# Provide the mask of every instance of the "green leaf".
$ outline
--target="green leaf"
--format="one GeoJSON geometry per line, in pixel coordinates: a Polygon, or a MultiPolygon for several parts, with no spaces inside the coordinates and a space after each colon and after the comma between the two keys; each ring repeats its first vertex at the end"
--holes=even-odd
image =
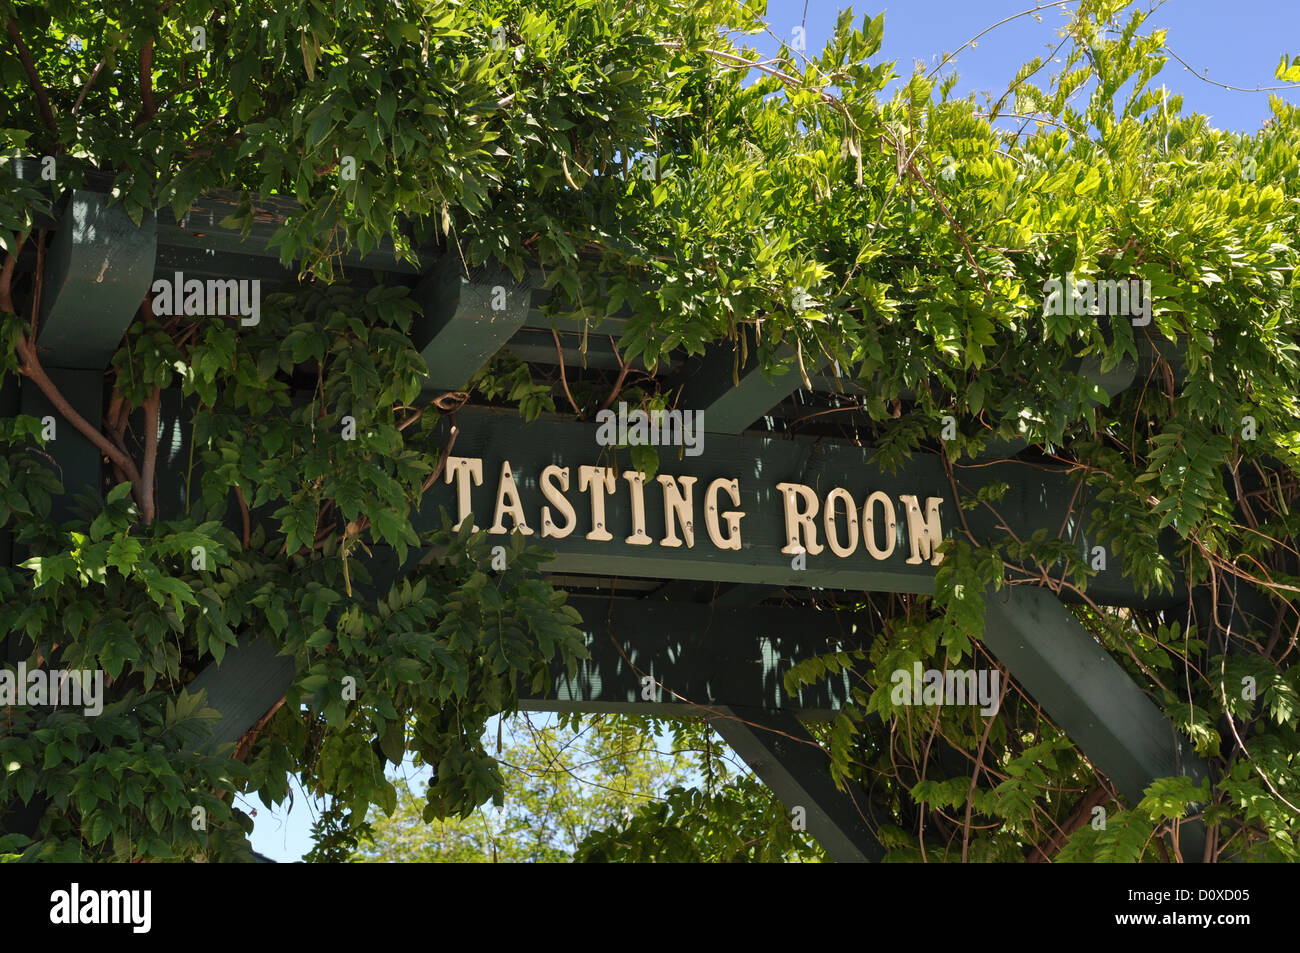
{"type": "Polygon", "coordinates": [[[392,126],[396,108],[396,98],[391,90],[386,90],[379,98],[377,109],[378,114],[386,126],[391,128],[392,126]]]}

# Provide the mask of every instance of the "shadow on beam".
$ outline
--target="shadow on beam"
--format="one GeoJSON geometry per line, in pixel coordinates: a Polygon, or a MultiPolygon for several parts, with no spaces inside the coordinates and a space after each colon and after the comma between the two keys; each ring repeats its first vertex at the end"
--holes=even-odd
{"type": "Polygon", "coordinates": [[[866,618],[839,612],[813,613],[800,609],[711,606],[707,604],[576,597],[568,601],[583,616],[583,629],[590,658],[581,662],[573,679],[556,666],[552,690],[542,697],[530,697],[520,702],[525,710],[605,712],[670,717],[705,714],[707,709],[728,705],[767,710],[797,709],[803,718],[829,718],[847,699],[850,686],[845,675],[827,679],[792,696],[784,690],[783,677],[794,661],[842,649],[844,640],[867,641],[866,618]]]}

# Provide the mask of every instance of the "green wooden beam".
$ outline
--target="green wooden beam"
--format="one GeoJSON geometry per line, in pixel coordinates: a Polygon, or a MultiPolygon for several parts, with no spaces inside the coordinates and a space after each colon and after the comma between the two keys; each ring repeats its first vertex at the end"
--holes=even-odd
{"type": "Polygon", "coordinates": [[[846,676],[831,677],[792,696],[784,690],[783,675],[794,662],[818,654],[840,651],[844,637],[866,638],[857,632],[869,624],[865,616],[787,608],[728,607],[641,599],[570,597],[569,602],[583,617],[582,631],[591,658],[581,661],[575,678],[555,666],[551,690],[539,695],[529,692],[522,706],[529,710],[629,713],[677,717],[705,713],[723,706],[797,710],[806,717],[827,718],[845,702],[850,687],[846,676]]]}
{"type": "Polygon", "coordinates": [[[246,634],[238,638],[238,644],[227,651],[221,663],[214,663],[205,668],[185,689],[192,694],[202,690],[207,692],[205,706],[219,711],[222,717],[216,724],[205,748],[212,751],[224,744],[236,743],[285,694],[295,678],[295,662],[293,657],[280,655],[269,639],[246,634]]]}
{"type": "MultiPolygon", "coordinates": [[[[560,333],[560,349],[558,353],[553,330],[521,327],[506,344],[508,350],[523,361],[544,365],[558,366],[561,353],[568,372],[571,376],[579,369],[594,369],[616,374],[622,369],[621,357],[607,334],[591,331],[586,336],[586,350],[583,352],[583,336],[570,330],[560,333]]],[[[642,355],[632,358],[633,370],[649,371],[642,355]]]]}
{"type": "Polygon", "coordinates": [[[101,371],[105,368],[141,304],[152,280],[157,244],[157,230],[154,215],[146,213],[141,226],[134,225],[121,205],[109,206],[105,195],[76,189],[70,193],[49,252],[42,291],[42,315],[37,340],[45,366],[101,371]]]}
{"type": "Polygon", "coordinates": [[[556,665],[553,690],[544,697],[529,695],[520,702],[524,710],[604,712],[678,717],[701,714],[810,832],[834,860],[845,862],[878,861],[885,854],[864,820],[868,796],[856,784],[840,792],[829,776],[826,754],[794,715],[823,720],[844,703],[850,687],[846,676],[830,677],[792,697],[784,691],[783,674],[797,660],[841,649],[843,636],[867,637],[854,629],[868,625],[866,617],[802,609],[734,607],[637,599],[570,598],[569,603],[580,611],[589,655],[572,679],[556,665]]]}
{"type": "Polygon", "coordinates": [[[723,587],[714,600],[714,604],[726,606],[750,606],[757,605],[766,599],[782,591],[780,587],[757,584],[734,584],[723,587]]]}
{"type": "MultiPolygon", "coordinates": [[[[983,642],[1101,772],[1111,779],[1132,805],[1140,801],[1146,788],[1157,778],[1185,774],[1198,783],[1207,776],[1207,765],[1153,703],[1065,606],[1046,590],[1018,586],[987,593],[983,642]]],[[[1204,847],[1204,827],[1198,822],[1181,824],[1180,849],[1185,860],[1200,861],[1204,847]]]]}
{"type": "Polygon", "coordinates": [[[800,822],[836,862],[879,862],[886,854],[867,824],[869,802],[867,792],[854,783],[841,792],[830,777],[827,754],[791,712],[725,707],[708,716],[710,724],[792,813],[792,824],[800,822]]]}
{"type": "MultiPolygon", "coordinates": [[[[551,691],[535,694],[524,688],[521,709],[536,711],[589,711],[676,717],[710,713],[728,705],[775,710],[785,708],[811,718],[828,718],[848,698],[849,686],[846,676],[831,677],[792,696],[784,691],[783,675],[795,661],[817,654],[840,651],[842,638],[867,623],[864,617],[799,609],[712,608],[707,605],[574,596],[568,602],[582,614],[584,635],[592,658],[583,661],[572,679],[556,664],[551,691]]],[[[236,741],[284,695],[296,677],[293,658],[277,655],[271,641],[245,633],[220,663],[207,666],[187,688],[207,690],[207,706],[222,712],[209,745],[236,741]]],[[[372,566],[371,595],[381,595],[402,570],[394,559],[372,566]]]]}
{"type": "MultiPolygon", "coordinates": [[[[279,261],[280,248],[268,244],[276,231],[301,208],[300,204],[291,197],[277,196],[262,197],[254,193],[243,193],[227,190],[213,190],[196,199],[189,210],[178,219],[168,207],[158,211],[160,245],[232,254],[243,257],[258,257],[279,261]],[[254,218],[247,236],[240,227],[222,225],[228,216],[238,213],[246,196],[252,203],[254,218]]],[[[362,257],[355,249],[340,256],[338,263],[346,267],[373,269],[400,276],[415,276],[419,271],[414,265],[397,260],[391,236],[385,236],[376,247],[362,257]]],[[[421,251],[421,257],[437,254],[421,251]]]]}
{"type": "MultiPolygon", "coordinates": [[[[120,206],[109,206],[105,195],[76,189],[65,197],[43,276],[41,316],[36,343],[49,378],[82,418],[97,426],[103,417],[103,372],[121,341],[126,328],[135,316],[151,281],[156,250],[156,225],[149,214],[138,228],[120,206]]],[[[102,490],[101,452],[60,415],[34,384],[26,380],[21,386],[21,413],[54,420],[54,439],[47,448],[66,491],[52,502],[55,519],[68,519],[75,493],[87,491],[97,494],[102,490]]]]}
{"type": "Polygon", "coordinates": [[[477,269],[467,276],[458,258],[449,255],[439,260],[432,273],[417,286],[415,296],[423,311],[412,327],[411,339],[430,368],[424,386],[425,392],[460,389],[522,326],[528,316],[532,298],[531,281],[517,282],[503,269],[477,269]]]}
{"type": "MultiPolygon", "coordinates": [[[[569,314],[567,307],[562,309],[565,313],[554,315],[546,314],[544,310],[555,297],[554,289],[546,287],[544,283],[545,276],[539,271],[535,274],[530,272],[533,282],[530,317],[527,323],[528,327],[549,332],[553,328],[561,333],[567,332],[595,336],[611,336],[620,339],[633,312],[626,304],[612,315],[605,314],[602,309],[585,308],[569,314]]],[[[608,278],[598,275],[597,279],[603,294],[607,289],[608,278]]],[[[648,284],[642,287],[641,294],[652,294],[655,290],[648,284]]]]}
{"type": "Polygon", "coordinates": [[[1206,583],[1195,588],[1191,602],[1195,616],[1189,620],[1189,627],[1194,625],[1203,636],[1208,635],[1207,643],[1215,652],[1225,647],[1230,654],[1241,652],[1241,641],[1251,630],[1268,634],[1273,627],[1275,611],[1268,599],[1252,585],[1232,576],[1225,575],[1218,586],[1216,607],[1214,589],[1206,583]]]}
{"type": "Polygon", "coordinates": [[[155,265],[155,278],[173,279],[176,272],[182,272],[187,279],[255,279],[259,281],[261,294],[266,295],[276,291],[289,290],[297,284],[296,273],[280,265],[277,259],[271,257],[179,245],[167,245],[160,243],[155,265]]]}
{"type": "MultiPolygon", "coordinates": [[[[729,341],[709,346],[704,355],[688,361],[679,378],[683,389],[676,405],[680,409],[703,411],[704,429],[710,433],[739,434],[794,392],[804,388],[795,347],[786,343],[778,349],[778,357],[786,363],[786,373],[768,378],[759,368],[759,347],[753,332],[745,325],[740,332],[747,337],[743,363],[740,345],[729,341]]],[[[828,363],[824,356],[804,353],[804,369],[810,374],[818,374],[828,363]]]]}

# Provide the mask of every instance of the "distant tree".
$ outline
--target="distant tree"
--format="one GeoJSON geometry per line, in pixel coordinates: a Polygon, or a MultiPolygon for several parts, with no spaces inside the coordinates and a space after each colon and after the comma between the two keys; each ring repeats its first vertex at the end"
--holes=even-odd
{"type": "Polygon", "coordinates": [[[500,807],[488,806],[466,818],[432,818],[418,785],[424,783],[424,775],[398,785],[397,809],[392,816],[373,815],[353,859],[366,862],[541,862],[621,860],[662,861],[817,860],[823,852],[808,835],[795,829],[784,807],[701,721],[691,720],[665,723],[639,717],[598,715],[564,719],[554,726],[534,727],[535,716],[519,715],[505,720],[500,761],[506,784],[500,807]]]}
{"type": "Polygon", "coordinates": [[[534,727],[535,716],[520,714],[503,722],[503,748],[498,757],[506,785],[500,807],[487,806],[466,818],[438,819],[430,816],[422,787],[428,780],[423,774],[398,786],[397,809],[391,817],[378,816],[371,818],[372,835],[363,841],[354,858],[361,861],[550,862],[570,860],[593,830],[628,822],[645,804],[660,803],[669,787],[690,783],[695,753],[688,751],[658,751],[654,721],[598,715],[555,726],[534,727]]]}

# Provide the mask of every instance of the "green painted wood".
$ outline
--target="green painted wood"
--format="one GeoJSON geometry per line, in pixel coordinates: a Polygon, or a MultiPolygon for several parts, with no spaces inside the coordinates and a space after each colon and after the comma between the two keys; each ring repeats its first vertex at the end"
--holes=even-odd
{"type": "MultiPolygon", "coordinates": [[[[710,356],[715,365],[727,357],[726,375],[695,368],[692,378],[700,402],[710,433],[703,457],[662,456],[663,471],[700,478],[699,492],[715,476],[740,478],[746,549],[734,554],[712,550],[701,531],[694,549],[633,548],[622,539],[631,529],[625,486],[609,500],[608,522],[617,539],[607,544],[575,539],[547,542],[559,555],[550,567],[561,571],[717,580],[733,583],[933,591],[933,566],[907,566],[902,512],[896,556],[878,564],[859,550],[857,558],[809,557],[807,570],[793,569],[779,548],[783,541],[777,481],[788,480],[812,485],[820,494],[842,485],[860,502],[871,490],[941,497],[946,533],[954,530],[955,504],[938,460],[918,456],[902,474],[881,474],[867,451],[845,446],[725,435],[742,429],[799,385],[798,374],[786,375],[794,388],[778,387],[751,371],[733,388],[726,348],[710,356]]],[[[681,713],[702,704],[720,718],[719,699],[770,714],[769,704],[824,715],[842,699],[833,684],[792,700],[782,697],[781,664],[822,650],[806,618],[714,606],[707,621],[678,605],[638,606],[587,615],[590,638],[617,618],[619,662],[605,654],[576,678],[557,685],[553,702],[681,713]],[[642,702],[639,669],[661,683],[654,702],[642,702]],[[718,615],[732,638],[719,638],[718,615]]],[[[1129,793],[1144,778],[1199,768],[1140,703],[1146,701],[1092,641],[1059,621],[1064,610],[1048,594],[1016,592],[1030,607],[991,608],[986,641],[1095,761],[1129,793]]],[[[156,271],[154,222],[137,229],[93,193],[74,193],[60,216],[60,232],[51,248],[40,337],[51,375],[88,420],[102,416],[102,371],[156,271]]],[[[484,457],[488,487],[478,493],[485,523],[499,462],[509,459],[519,477],[527,513],[536,514],[541,502],[535,479],[546,462],[628,465],[594,443],[594,426],[551,421],[526,431],[518,418],[466,410],[456,454],[484,457]]],[[[508,306],[498,328],[490,315],[490,283],[445,280],[446,265],[421,332],[433,367],[458,386],[528,318],[536,297],[525,294],[508,306]]],[[[271,643],[245,635],[223,662],[204,671],[191,687],[208,691],[208,704],[224,712],[213,745],[236,741],[283,694],[293,679],[293,659],[276,655],[271,643]]],[[[1010,465],[957,469],[957,482],[972,490],[992,480],[1006,480],[1014,488],[1002,507],[1018,536],[1040,526],[1076,528],[1067,506],[1073,489],[1062,473],[1010,465]]],[[[238,238],[215,224],[222,200],[216,200],[204,233],[194,220],[166,228],[167,247],[173,255],[268,257],[264,245],[238,238]]],[[[815,772],[789,767],[800,755],[739,733],[733,743],[797,798],[817,784],[815,772]]],[[[68,489],[101,488],[99,455],[62,421],[53,455],[68,489]]],[[[1164,599],[1140,599],[1123,580],[1118,558],[1093,585],[1089,594],[1109,604],[1165,605],[1164,599]]],[[[978,511],[967,516],[976,538],[993,538],[995,517],[978,511]]],[[[658,494],[647,492],[647,523],[656,538],[663,516],[658,494]]],[[[35,388],[23,387],[21,407],[39,417],[46,414],[35,388]]],[[[574,491],[580,534],[589,528],[585,499],[574,491]]],[[[788,710],[773,714],[768,723],[793,717],[788,710]]],[[[451,488],[438,487],[449,507],[451,488]]]]}
{"type": "MultiPolygon", "coordinates": [[[[943,534],[950,535],[961,527],[950,483],[937,456],[918,453],[900,473],[885,473],[871,461],[871,449],[827,442],[816,443],[748,434],[741,436],[706,434],[700,456],[678,456],[673,447],[660,449],[660,471],[671,476],[695,476],[695,546],[671,548],[660,545],[665,524],[661,488],[648,480],[645,495],[647,531],[655,543],[646,547],[625,542],[632,531],[628,483],[620,474],[631,467],[629,454],[596,444],[597,425],[553,419],[526,425],[517,414],[467,407],[457,414],[459,433],[453,454],[483,460],[484,484],[470,491],[477,526],[491,526],[501,464],[508,461],[519,490],[527,524],[535,533],[528,539],[556,554],[546,568],[555,572],[932,594],[935,566],[911,563],[902,494],[939,498],[943,534]],[[806,569],[780,550],[786,543],[780,482],[808,484],[823,498],[834,486],[849,490],[859,510],[871,491],[886,492],[898,511],[894,554],[884,561],[872,558],[861,543],[853,555],[839,559],[828,550],[806,557],[806,569]],[[739,480],[742,550],[733,552],[718,550],[709,541],[703,525],[703,493],[715,477],[739,480]],[[541,470],[550,463],[570,467],[570,499],[576,511],[576,530],[565,539],[541,538],[541,470]],[[579,465],[610,466],[619,474],[614,494],[606,499],[609,542],[585,539],[592,528],[589,494],[577,492],[579,465]]],[[[1011,461],[993,465],[955,467],[956,480],[965,497],[991,482],[1004,481],[1011,487],[998,508],[1010,528],[1023,540],[1040,526],[1074,539],[1082,556],[1090,555],[1092,542],[1081,528],[1089,501],[1085,493],[1076,491],[1065,471],[1011,461]]],[[[1159,608],[1177,604],[1180,597],[1157,593],[1139,594],[1123,574],[1123,559],[1112,553],[1106,568],[1089,581],[1088,594],[1100,604],[1159,608]]],[[[440,507],[455,521],[457,512],[455,488],[441,482],[427,492],[415,520],[418,529],[440,525],[440,507]]],[[[982,506],[964,515],[975,538],[987,541],[1003,537],[998,518],[982,506]]],[[[726,510],[733,508],[725,494],[719,497],[726,510]]]]}
{"type": "Polygon", "coordinates": [[[276,259],[271,257],[160,243],[156,260],[154,278],[173,279],[176,272],[181,272],[188,279],[255,279],[261,282],[260,289],[263,297],[275,291],[292,290],[297,284],[297,273],[281,266],[276,259]]]}
{"type": "Polygon", "coordinates": [[[828,768],[828,755],[791,713],[729,707],[720,710],[708,717],[711,725],[793,814],[799,808],[805,828],[836,862],[879,862],[885,853],[867,823],[869,804],[867,792],[855,783],[842,792],[833,783],[828,768]]]}
{"type": "MultiPolygon", "coordinates": [[[[151,281],[157,242],[155,221],[149,214],[137,228],[120,205],[111,207],[103,194],[75,189],[66,196],[45,264],[42,292],[42,312],[36,342],[47,375],[82,418],[97,425],[103,417],[103,372],[121,341],[126,328],[135,316],[151,281]]],[[[54,420],[55,438],[46,448],[66,491],[52,502],[55,519],[68,519],[75,494],[82,492],[100,493],[103,489],[101,453],[56,410],[34,384],[25,380],[21,387],[20,409],[23,414],[54,420]]]]}
{"type": "MultiPolygon", "coordinates": [[[[703,356],[690,360],[680,377],[683,388],[676,405],[680,409],[703,411],[706,432],[738,435],[795,391],[804,386],[797,362],[798,356],[794,346],[785,343],[778,350],[778,356],[788,364],[787,373],[769,378],[758,367],[759,346],[753,332],[746,326],[739,332],[746,335],[746,361],[742,364],[739,345],[731,341],[710,345],[703,356]]],[[[820,373],[828,363],[823,356],[804,354],[804,368],[810,374],[820,373]]]]}
{"type": "Polygon", "coordinates": [[[103,370],[120,343],[127,326],[135,316],[152,279],[157,240],[155,217],[147,214],[139,228],[129,218],[121,206],[109,206],[105,195],[75,189],[69,196],[47,258],[42,297],[42,315],[37,340],[45,366],[103,370]]]}
{"type": "Polygon", "coordinates": [[[220,711],[222,716],[205,746],[207,750],[216,750],[222,745],[237,742],[285,693],[292,684],[295,674],[295,662],[291,656],[278,655],[276,647],[267,639],[244,633],[238,640],[237,646],[229,649],[220,664],[214,663],[205,668],[185,689],[192,694],[201,690],[206,692],[205,706],[220,711]]]}
{"type": "Polygon", "coordinates": [[[478,269],[466,276],[460,261],[448,255],[439,261],[432,274],[417,286],[415,296],[423,311],[413,323],[411,338],[430,368],[423,388],[426,392],[460,389],[522,326],[528,316],[531,303],[531,285],[529,281],[517,282],[504,270],[478,269]]]}
{"type": "Polygon", "coordinates": [[[728,606],[744,606],[757,605],[767,598],[775,595],[781,591],[780,587],[751,584],[735,584],[724,588],[714,599],[714,604],[728,606]]]}
{"type": "MultiPolygon", "coordinates": [[[[1049,591],[1012,586],[1000,592],[987,592],[983,642],[1101,772],[1111,779],[1130,804],[1136,804],[1153,779],[1185,774],[1198,783],[1207,776],[1207,766],[1186,737],[1182,737],[1118,664],[1049,591]]],[[[1199,822],[1183,824],[1180,848],[1186,861],[1200,861],[1204,847],[1204,828],[1199,822]]]]}
{"type": "Polygon", "coordinates": [[[847,700],[850,686],[846,675],[831,677],[792,696],[784,690],[783,677],[796,660],[842,650],[845,638],[866,639],[867,616],[792,608],[731,607],[641,599],[570,597],[569,602],[583,617],[582,629],[590,658],[582,661],[574,678],[555,666],[551,691],[540,694],[529,692],[522,706],[528,710],[628,713],[677,717],[702,714],[726,705],[776,710],[793,708],[808,718],[828,718],[847,700]]]}
{"type": "Polygon", "coordinates": [[[1175,613],[1173,618],[1189,628],[1195,627],[1203,637],[1207,634],[1211,636],[1210,646],[1215,649],[1226,644],[1228,653],[1235,654],[1241,651],[1240,641],[1254,631],[1266,635],[1272,631],[1275,615],[1275,611],[1267,598],[1251,585],[1226,574],[1221,579],[1217,592],[1217,606],[1215,600],[1216,592],[1208,585],[1197,586],[1192,595],[1191,605],[1194,611],[1183,618],[1175,613]]]}
{"type": "MultiPolygon", "coordinates": [[[[527,327],[549,332],[553,328],[562,333],[566,331],[591,336],[613,336],[617,339],[621,338],[625,327],[633,312],[625,305],[612,315],[607,315],[596,309],[580,309],[576,315],[551,315],[544,312],[554,304],[555,294],[552,288],[545,287],[545,276],[538,271],[533,277],[530,314],[527,327]]],[[[602,287],[607,287],[605,277],[599,277],[602,287]]],[[[647,286],[644,293],[654,293],[654,289],[647,286]]]]}
{"type": "MultiPolygon", "coordinates": [[[[269,244],[274,234],[301,206],[291,197],[274,195],[264,198],[249,192],[255,211],[255,218],[248,235],[243,235],[241,229],[222,226],[222,221],[239,211],[243,195],[229,190],[214,190],[198,198],[189,210],[178,219],[169,208],[158,210],[160,245],[183,247],[279,260],[280,249],[269,244]]],[[[338,260],[340,265],[380,270],[395,275],[417,275],[417,266],[396,259],[391,238],[386,236],[375,249],[362,256],[354,250],[341,255],[338,260]]],[[[421,253],[422,260],[429,253],[421,253]]]]}
{"type": "MultiPolygon", "coordinates": [[[[560,352],[556,348],[553,331],[523,327],[518,330],[506,345],[511,354],[529,363],[559,366],[559,353],[563,354],[567,374],[575,375],[582,369],[597,369],[616,375],[623,367],[608,335],[592,331],[587,336],[587,350],[583,354],[581,334],[568,331],[560,334],[560,352]]],[[[632,359],[632,368],[639,371],[649,371],[641,355],[632,359]]]]}

